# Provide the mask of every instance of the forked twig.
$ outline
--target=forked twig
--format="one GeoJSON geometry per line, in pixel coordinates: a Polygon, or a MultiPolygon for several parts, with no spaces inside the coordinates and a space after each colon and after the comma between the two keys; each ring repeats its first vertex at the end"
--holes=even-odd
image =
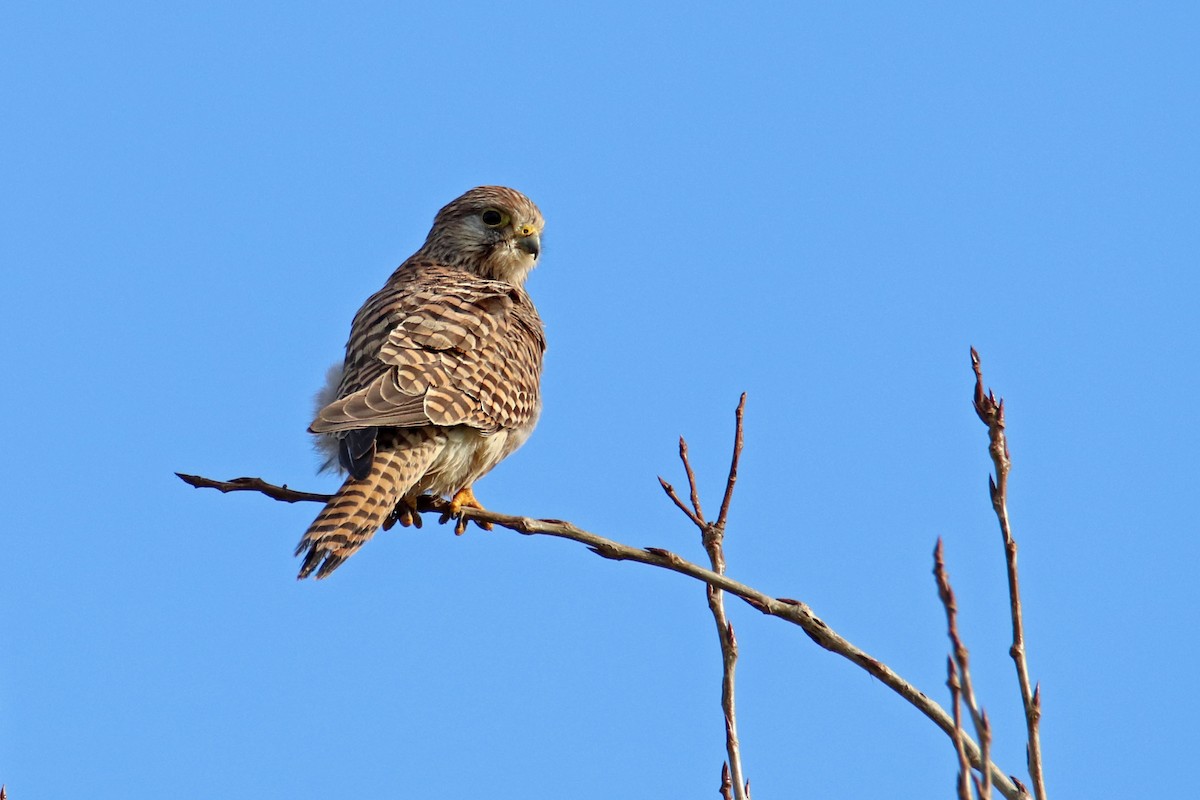
{"type": "MultiPolygon", "coordinates": [[[[722,793],[728,800],[730,788],[735,800],[749,800],[749,785],[743,774],[737,728],[735,693],[735,677],[738,648],[734,629],[725,612],[722,589],[708,583],[706,588],[707,600],[716,625],[722,657],[723,670],[721,704],[724,711],[727,760],[722,769],[722,793]]],[[[706,521],[700,504],[698,487],[685,440],[680,437],[679,454],[688,480],[691,508],[685,506],[669,483],[660,477],[659,481],[667,495],[700,530],[702,543],[709,558],[713,572],[724,576],[726,569],[723,541],[726,522],[744,442],[743,429],[746,394],[742,393],[736,412],[735,441],[726,487],[717,522],[706,521]]]]}
{"type": "Polygon", "coordinates": [[[992,504],[1000,526],[1005,550],[1013,636],[1010,654],[1015,663],[1026,720],[1028,768],[1036,800],[1046,800],[1040,740],[1040,686],[1031,686],[1024,639],[1022,606],[1020,597],[1017,564],[1017,544],[1012,535],[1007,510],[1007,482],[1011,465],[1005,432],[1004,405],[1003,400],[997,400],[991,390],[985,393],[979,354],[971,347],[971,360],[975,376],[974,405],[977,414],[989,430],[989,450],[995,469],[995,478],[989,477],[989,487],[992,504]]]}

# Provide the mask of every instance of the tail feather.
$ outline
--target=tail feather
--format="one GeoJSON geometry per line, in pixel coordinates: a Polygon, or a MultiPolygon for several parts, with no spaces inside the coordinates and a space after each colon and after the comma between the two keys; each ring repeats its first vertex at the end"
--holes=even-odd
{"type": "Polygon", "coordinates": [[[402,498],[425,473],[444,443],[444,438],[435,432],[420,430],[401,430],[392,442],[380,441],[370,465],[369,473],[363,478],[349,477],[310,526],[296,548],[296,556],[304,555],[304,559],[297,578],[304,579],[316,570],[316,578],[325,578],[370,539],[402,498]]]}

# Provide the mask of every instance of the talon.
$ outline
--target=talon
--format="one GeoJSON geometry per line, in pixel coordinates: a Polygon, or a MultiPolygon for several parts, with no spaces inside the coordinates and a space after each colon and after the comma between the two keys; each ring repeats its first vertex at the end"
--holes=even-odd
{"type": "Polygon", "coordinates": [[[401,498],[389,515],[383,526],[383,530],[388,530],[397,522],[404,527],[422,528],[422,519],[416,508],[416,499],[401,498]]]}
{"type": "MultiPolygon", "coordinates": [[[[484,508],[475,497],[471,487],[467,486],[457,492],[450,501],[449,507],[442,517],[442,523],[446,522],[452,517],[456,518],[455,535],[461,535],[465,532],[468,521],[462,514],[463,509],[470,508],[484,510],[484,508]]],[[[476,521],[477,525],[485,530],[493,530],[493,526],[490,522],[476,521]]]]}

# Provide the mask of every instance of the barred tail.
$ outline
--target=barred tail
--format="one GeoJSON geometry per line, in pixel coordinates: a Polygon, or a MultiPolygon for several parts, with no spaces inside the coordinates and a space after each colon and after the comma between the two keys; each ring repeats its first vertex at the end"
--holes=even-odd
{"type": "Polygon", "coordinates": [[[444,443],[443,437],[429,430],[398,430],[395,442],[380,442],[372,462],[369,474],[361,480],[350,476],[310,526],[298,545],[294,554],[305,556],[297,578],[304,579],[316,570],[316,579],[325,578],[370,539],[402,498],[424,474],[444,443]]]}

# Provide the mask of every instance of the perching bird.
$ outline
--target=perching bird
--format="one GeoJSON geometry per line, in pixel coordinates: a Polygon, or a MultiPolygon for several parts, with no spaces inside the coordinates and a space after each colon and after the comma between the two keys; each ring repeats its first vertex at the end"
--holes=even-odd
{"type": "Polygon", "coordinates": [[[423,493],[450,497],[454,516],[464,508],[482,508],[471,490],[474,482],[520,446],[534,429],[540,410],[540,380],[545,342],[542,322],[523,284],[537,262],[544,219],[535,204],[521,193],[506,187],[486,186],[472,189],[439,211],[424,245],[392,274],[382,289],[367,300],[354,318],[342,370],[331,370],[329,384],[319,397],[319,411],[309,430],[320,437],[319,446],[350,476],[301,539],[295,554],[305,554],[298,578],[327,576],[371,538],[382,524],[419,522],[414,502],[423,493]]]}

